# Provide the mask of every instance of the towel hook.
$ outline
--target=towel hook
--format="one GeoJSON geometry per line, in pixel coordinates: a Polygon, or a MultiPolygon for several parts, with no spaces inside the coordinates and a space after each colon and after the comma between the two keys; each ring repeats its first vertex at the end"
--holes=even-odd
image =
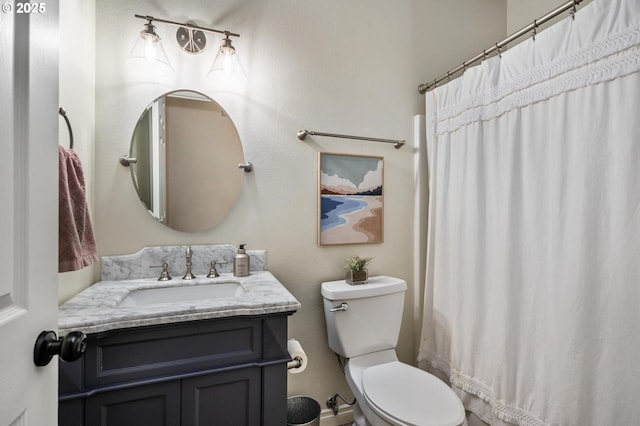
{"type": "Polygon", "coordinates": [[[70,149],[73,149],[74,142],[73,133],[70,121],[67,115],[65,110],[61,107],[59,107],[59,115],[61,115],[65,120],[68,129],[70,141],[70,149]]]}

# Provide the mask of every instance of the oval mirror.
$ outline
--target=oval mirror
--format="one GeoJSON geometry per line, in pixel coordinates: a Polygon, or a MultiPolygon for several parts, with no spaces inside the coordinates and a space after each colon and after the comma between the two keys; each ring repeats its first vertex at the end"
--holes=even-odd
{"type": "Polygon", "coordinates": [[[237,167],[243,160],[242,144],[234,124],[222,107],[210,98],[198,92],[183,90],[166,93],[154,100],[142,113],[131,138],[130,156],[137,160],[131,164],[132,179],[139,198],[152,216],[172,229],[185,232],[199,232],[212,228],[227,215],[235,203],[240,192],[245,172],[237,167]]]}

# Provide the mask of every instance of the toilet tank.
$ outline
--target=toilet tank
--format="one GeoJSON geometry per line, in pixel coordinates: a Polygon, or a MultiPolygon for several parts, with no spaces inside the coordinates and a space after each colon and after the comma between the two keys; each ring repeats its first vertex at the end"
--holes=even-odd
{"type": "Polygon", "coordinates": [[[399,335],[403,311],[404,293],[407,288],[406,282],[400,279],[386,276],[369,277],[368,284],[350,285],[343,280],[322,283],[321,290],[323,300],[329,347],[336,353],[344,357],[349,358],[396,347],[399,335]],[[344,303],[349,307],[345,310],[331,310],[340,307],[344,303]]]}

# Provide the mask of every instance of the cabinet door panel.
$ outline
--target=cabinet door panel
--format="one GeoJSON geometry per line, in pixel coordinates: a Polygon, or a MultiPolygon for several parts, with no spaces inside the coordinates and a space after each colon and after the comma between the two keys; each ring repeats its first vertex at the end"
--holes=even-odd
{"type": "Polygon", "coordinates": [[[234,426],[257,426],[261,424],[261,368],[244,368],[237,370],[216,373],[183,380],[182,397],[183,411],[182,415],[183,425],[234,426]]]}
{"type": "Polygon", "coordinates": [[[142,386],[121,390],[107,392],[95,395],[86,399],[86,425],[105,426],[138,426],[143,425],[166,426],[180,426],[180,382],[169,382],[152,385],[142,386]]]}

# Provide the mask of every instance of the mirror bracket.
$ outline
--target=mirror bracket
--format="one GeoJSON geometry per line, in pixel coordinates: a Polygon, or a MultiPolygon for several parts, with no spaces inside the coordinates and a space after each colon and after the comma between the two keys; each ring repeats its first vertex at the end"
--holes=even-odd
{"type": "Polygon", "coordinates": [[[128,167],[132,164],[138,163],[137,162],[137,158],[133,157],[131,157],[125,154],[126,155],[121,156],[119,160],[120,164],[126,167],[128,167]]]}
{"type": "Polygon", "coordinates": [[[250,162],[246,162],[248,163],[240,163],[238,166],[238,168],[243,169],[245,173],[249,173],[253,171],[253,164],[250,162]]]}

